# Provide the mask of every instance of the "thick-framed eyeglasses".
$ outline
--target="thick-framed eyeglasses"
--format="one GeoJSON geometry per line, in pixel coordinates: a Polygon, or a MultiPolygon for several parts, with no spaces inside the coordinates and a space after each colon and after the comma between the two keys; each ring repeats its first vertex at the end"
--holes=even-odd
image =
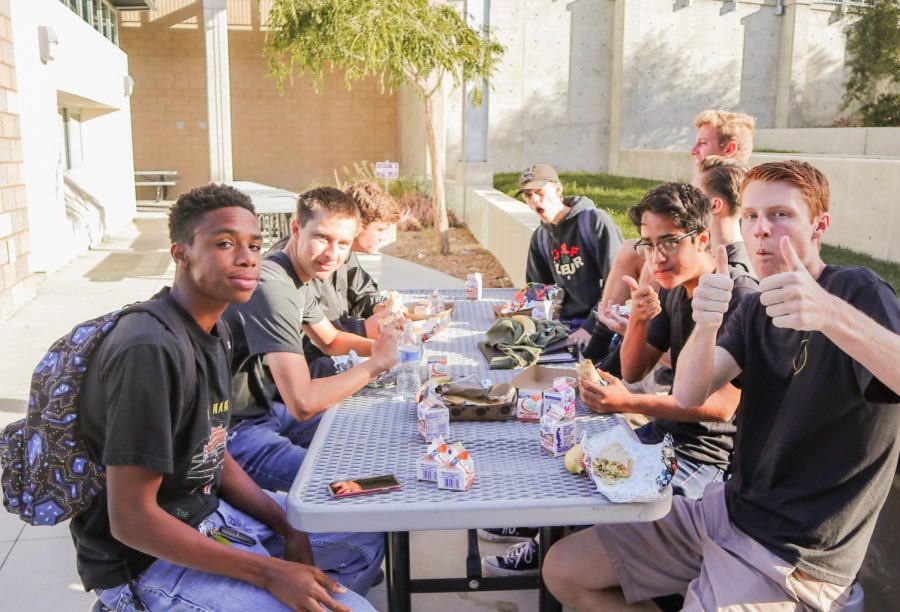
{"type": "Polygon", "coordinates": [[[650,259],[657,250],[663,255],[668,257],[675,254],[678,250],[680,241],[693,235],[698,233],[699,230],[694,230],[679,236],[664,239],[655,244],[651,242],[639,241],[635,243],[633,248],[639,255],[645,259],[650,259]]]}

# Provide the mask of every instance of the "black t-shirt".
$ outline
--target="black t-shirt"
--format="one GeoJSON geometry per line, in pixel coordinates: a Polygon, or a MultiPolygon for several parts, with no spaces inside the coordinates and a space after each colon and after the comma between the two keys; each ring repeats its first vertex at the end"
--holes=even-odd
{"type": "MultiPolygon", "coordinates": [[[[742,398],[738,416],[733,474],[726,486],[726,500],[732,522],[775,554],[817,578],[842,585],[851,585],[861,565],[879,512],[891,488],[900,450],[900,398],[821,333],[775,328],[756,295],[745,297],[717,343],[731,354],[742,369],[742,398]]],[[[894,333],[900,333],[900,304],[891,288],[875,274],[863,268],[826,266],[817,283],[894,333]]]]}
{"type": "MultiPolygon", "coordinates": [[[[677,453],[697,462],[714,465],[726,471],[730,465],[734,442],[735,416],[726,422],[690,422],[656,419],[653,425],[660,437],[670,432],[675,440],[675,448],[677,453]]],[[[661,289],[660,300],[663,307],[662,312],[649,322],[646,342],[661,351],[671,350],[672,371],[676,371],[678,358],[694,327],[692,315],[692,300],[682,284],[670,290],[661,289]]],[[[730,259],[730,275],[735,280],[729,310],[725,314],[721,330],[744,296],[758,291],[758,284],[755,278],[749,275],[743,266],[737,251],[733,251],[734,259],[730,259]]]]}
{"type": "MultiPolygon", "coordinates": [[[[91,358],[79,399],[79,411],[84,439],[93,459],[104,465],[141,466],[163,475],[156,501],[166,512],[193,526],[218,507],[217,493],[223,465],[230,412],[230,377],[228,359],[218,336],[207,334],[170,296],[165,298],[185,324],[191,346],[182,346],[171,332],[151,314],[140,312],[124,315],[91,358]],[[194,394],[184,387],[183,373],[187,358],[196,362],[197,384],[194,394]]],[[[114,540],[110,530],[106,491],[99,493],[91,507],[71,521],[70,528],[76,548],[78,572],[86,589],[109,588],[121,585],[145,570],[155,559],[114,540]]]]}
{"type": "Polygon", "coordinates": [[[278,398],[274,380],[265,361],[265,354],[279,352],[303,354],[303,340],[305,335],[301,328],[302,324],[314,325],[323,320],[324,316],[313,295],[297,275],[286,254],[277,252],[263,262],[259,284],[248,303],[230,305],[223,318],[230,329],[233,345],[232,369],[235,373],[232,380],[232,418],[236,420],[265,415],[271,409],[272,401],[278,398]]]}

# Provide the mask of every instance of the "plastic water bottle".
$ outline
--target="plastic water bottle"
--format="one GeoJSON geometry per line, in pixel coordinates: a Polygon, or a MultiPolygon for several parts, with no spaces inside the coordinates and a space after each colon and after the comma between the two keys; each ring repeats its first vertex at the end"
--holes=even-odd
{"type": "Polygon", "coordinates": [[[432,314],[436,315],[443,311],[444,305],[443,297],[436,288],[432,293],[429,302],[432,314]]]}
{"type": "Polygon", "coordinates": [[[421,353],[421,342],[414,330],[411,323],[407,323],[398,341],[398,354],[396,398],[400,400],[414,402],[421,384],[419,365],[421,353]]]}

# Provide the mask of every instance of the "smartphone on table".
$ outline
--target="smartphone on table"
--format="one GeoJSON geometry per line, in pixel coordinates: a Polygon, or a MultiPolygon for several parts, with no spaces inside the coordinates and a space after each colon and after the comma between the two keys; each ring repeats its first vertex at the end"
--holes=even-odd
{"type": "Polygon", "coordinates": [[[328,486],[331,494],[334,498],[339,498],[369,494],[388,492],[400,489],[400,483],[393,474],[379,476],[358,478],[331,482],[328,486]]]}

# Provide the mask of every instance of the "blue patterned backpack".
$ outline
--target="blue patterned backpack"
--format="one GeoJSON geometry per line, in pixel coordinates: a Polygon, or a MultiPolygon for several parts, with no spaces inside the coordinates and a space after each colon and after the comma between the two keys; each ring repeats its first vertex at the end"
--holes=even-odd
{"type": "MultiPolygon", "coordinates": [[[[91,459],[80,432],[79,406],[79,392],[90,359],[102,341],[124,315],[136,312],[147,312],[159,320],[178,340],[182,346],[191,346],[186,328],[176,312],[160,298],[165,290],[149,301],[138,303],[78,324],[68,334],[55,341],[33,372],[25,418],[9,424],[0,436],[0,466],[3,470],[1,480],[5,509],[33,525],[54,525],[71,518],[88,509],[96,495],[105,488],[106,477],[104,468],[91,459]]],[[[187,398],[194,397],[197,374],[192,352],[183,351],[185,362],[182,367],[187,398]]]]}

